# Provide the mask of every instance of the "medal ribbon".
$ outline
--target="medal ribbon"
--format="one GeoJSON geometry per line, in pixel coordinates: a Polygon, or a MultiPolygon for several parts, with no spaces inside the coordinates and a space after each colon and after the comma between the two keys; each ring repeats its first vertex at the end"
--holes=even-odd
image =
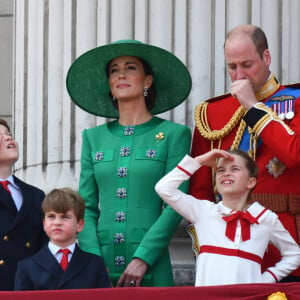
{"type": "MultiPolygon", "coordinates": [[[[272,108],[275,104],[277,108],[278,107],[284,106],[284,101],[280,101],[280,96],[286,96],[286,97],[290,96],[294,98],[295,99],[299,97],[300,97],[300,89],[287,87],[281,90],[276,93],[269,99],[265,102],[264,103],[267,107],[272,108]]],[[[239,147],[239,149],[244,150],[242,151],[248,152],[250,148],[250,135],[248,130],[246,126],[239,147]]],[[[257,145],[257,149],[262,143],[262,142],[261,138],[258,138],[257,145]]],[[[290,102],[295,100],[293,100],[286,100],[289,101],[289,107],[294,107],[294,105],[290,102]]],[[[276,111],[277,114],[280,115],[281,111],[276,111]]]]}

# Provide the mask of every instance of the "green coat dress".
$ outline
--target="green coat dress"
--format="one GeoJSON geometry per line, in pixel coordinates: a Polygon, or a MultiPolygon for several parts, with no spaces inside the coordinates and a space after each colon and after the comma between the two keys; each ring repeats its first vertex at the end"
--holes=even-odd
{"type": "MultiPolygon", "coordinates": [[[[177,213],[163,203],[162,199],[156,194],[154,187],[158,180],[175,167],[177,164],[190,149],[191,133],[189,128],[154,116],[152,119],[144,124],[135,126],[121,126],[117,120],[83,131],[80,183],[79,192],[86,204],[84,229],[78,237],[81,248],[88,252],[103,256],[114,285],[130,261],[135,257],[143,260],[150,266],[142,282],[142,286],[174,286],[171,264],[168,249],[169,242],[181,219],[177,213]]],[[[187,191],[187,185],[181,188],[187,191]]]]}

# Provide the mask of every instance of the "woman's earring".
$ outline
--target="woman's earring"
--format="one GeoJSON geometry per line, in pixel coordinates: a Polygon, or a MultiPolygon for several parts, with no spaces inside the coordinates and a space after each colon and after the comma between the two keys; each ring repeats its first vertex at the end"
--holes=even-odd
{"type": "Polygon", "coordinates": [[[144,89],[144,96],[147,97],[148,95],[148,87],[145,86],[144,89]]]}
{"type": "Polygon", "coordinates": [[[116,97],[114,95],[112,99],[114,101],[116,101],[116,97]]]}

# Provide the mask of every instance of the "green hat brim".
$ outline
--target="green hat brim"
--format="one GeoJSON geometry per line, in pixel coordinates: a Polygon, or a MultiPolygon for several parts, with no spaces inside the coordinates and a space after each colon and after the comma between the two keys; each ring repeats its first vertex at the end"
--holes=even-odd
{"type": "Polygon", "coordinates": [[[110,98],[110,91],[109,84],[106,72],[106,66],[112,59],[122,56],[134,56],[144,59],[151,67],[153,72],[154,84],[157,94],[155,105],[151,110],[152,115],[159,114],[175,107],[185,100],[188,96],[190,92],[192,84],[190,73],[183,63],[173,54],[161,48],[133,40],[124,40],[95,48],[79,56],[73,63],[68,71],[66,82],[68,92],[73,102],[85,111],[95,115],[110,118],[119,118],[118,110],[114,107],[110,98]]]}

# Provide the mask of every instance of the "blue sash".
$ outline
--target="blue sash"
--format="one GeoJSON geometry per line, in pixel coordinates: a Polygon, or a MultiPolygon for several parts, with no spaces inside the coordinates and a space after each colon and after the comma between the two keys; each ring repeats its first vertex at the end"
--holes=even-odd
{"type": "MultiPolygon", "coordinates": [[[[294,112],[294,102],[299,96],[300,98],[300,89],[298,88],[296,88],[288,87],[281,90],[276,93],[264,103],[267,107],[274,109],[275,106],[277,109],[276,113],[279,114],[281,113],[284,114],[288,113],[289,111],[294,112]]],[[[250,148],[250,135],[247,127],[246,127],[243,134],[239,147],[239,149],[244,150],[242,151],[248,152],[250,148]]],[[[257,149],[262,143],[262,141],[260,137],[259,137],[257,141],[257,149]]]]}

